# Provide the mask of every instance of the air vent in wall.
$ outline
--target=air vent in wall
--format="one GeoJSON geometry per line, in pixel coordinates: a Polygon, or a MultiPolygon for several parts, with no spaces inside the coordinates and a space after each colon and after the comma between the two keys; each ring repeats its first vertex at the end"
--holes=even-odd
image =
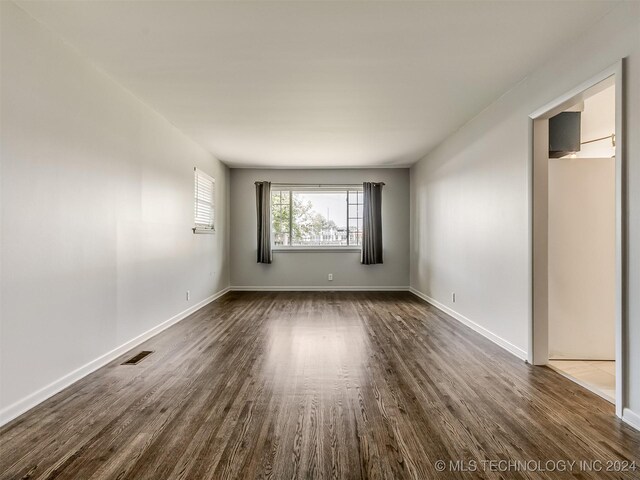
{"type": "Polygon", "coordinates": [[[136,365],[148,356],[154,352],[152,351],[141,351],[123,363],[121,364],[124,365],[136,365]]]}

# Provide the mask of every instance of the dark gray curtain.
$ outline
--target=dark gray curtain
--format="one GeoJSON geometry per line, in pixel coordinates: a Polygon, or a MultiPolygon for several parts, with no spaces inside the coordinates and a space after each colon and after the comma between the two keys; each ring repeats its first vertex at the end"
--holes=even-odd
{"type": "Polygon", "coordinates": [[[363,185],[363,227],[362,250],[362,255],[361,264],[383,264],[382,218],[382,191],[383,183],[364,182],[363,185]]]}
{"type": "Polygon", "coordinates": [[[272,264],[271,234],[271,182],[265,181],[255,182],[256,192],[257,224],[257,262],[261,263],[272,264]]]}

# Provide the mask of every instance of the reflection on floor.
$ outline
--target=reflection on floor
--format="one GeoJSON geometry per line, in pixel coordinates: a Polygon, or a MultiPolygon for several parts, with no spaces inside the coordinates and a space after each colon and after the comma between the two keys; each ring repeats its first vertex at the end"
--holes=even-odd
{"type": "Polygon", "coordinates": [[[549,360],[549,366],[558,372],[613,403],[615,403],[615,361],[575,360],[549,360]]]}

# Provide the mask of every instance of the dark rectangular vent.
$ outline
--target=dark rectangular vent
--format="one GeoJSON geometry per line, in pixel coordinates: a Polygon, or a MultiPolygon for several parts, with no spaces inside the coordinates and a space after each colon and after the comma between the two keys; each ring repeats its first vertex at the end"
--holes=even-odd
{"type": "Polygon", "coordinates": [[[581,112],[563,112],[549,119],[549,158],[560,158],[569,154],[575,153],[581,151],[581,112]]]}
{"type": "Polygon", "coordinates": [[[136,365],[148,356],[154,352],[152,351],[141,351],[128,360],[121,364],[124,365],[136,365]]]}

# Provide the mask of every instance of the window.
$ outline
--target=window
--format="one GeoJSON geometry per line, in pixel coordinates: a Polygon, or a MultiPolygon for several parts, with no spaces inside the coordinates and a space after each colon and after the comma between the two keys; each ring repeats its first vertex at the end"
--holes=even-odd
{"type": "Polygon", "coordinates": [[[363,195],[361,187],[344,187],[327,185],[318,187],[272,187],[271,198],[272,233],[272,247],[283,249],[297,247],[356,247],[362,244],[363,195]]]}
{"type": "Polygon", "coordinates": [[[193,233],[212,233],[216,230],[214,222],[215,218],[215,180],[201,170],[194,168],[194,224],[193,233]]]}

